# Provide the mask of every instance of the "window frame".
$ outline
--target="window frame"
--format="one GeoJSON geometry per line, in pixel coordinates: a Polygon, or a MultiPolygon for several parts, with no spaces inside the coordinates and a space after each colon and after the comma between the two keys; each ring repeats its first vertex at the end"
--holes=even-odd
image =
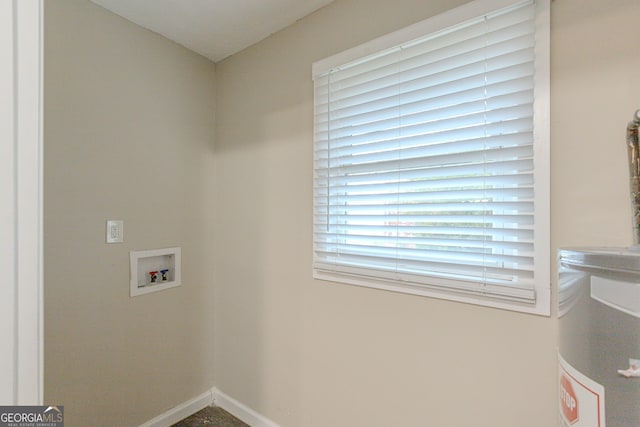
{"type": "MultiPolygon", "coordinates": [[[[534,142],[534,216],[535,304],[530,304],[468,294],[455,290],[448,290],[441,287],[434,288],[391,280],[382,274],[377,277],[367,277],[341,272],[339,268],[330,272],[313,269],[313,275],[315,279],[425,296],[546,316],[550,315],[551,296],[550,271],[550,79],[550,11],[549,0],[532,0],[535,7],[535,57],[533,118],[534,128],[533,136],[534,142]]],[[[330,70],[429,35],[511,6],[524,3],[520,0],[475,0],[461,6],[319,61],[313,64],[312,71],[314,78],[330,70]]]]}

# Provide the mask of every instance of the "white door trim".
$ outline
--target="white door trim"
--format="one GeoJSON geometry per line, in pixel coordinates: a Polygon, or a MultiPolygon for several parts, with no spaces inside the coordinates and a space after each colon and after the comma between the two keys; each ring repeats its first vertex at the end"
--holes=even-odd
{"type": "Polygon", "coordinates": [[[0,357],[0,405],[34,405],[43,403],[43,321],[42,186],[42,141],[43,21],[43,0],[1,0],[0,5],[0,100],[0,169],[0,342],[4,343],[0,357]]]}

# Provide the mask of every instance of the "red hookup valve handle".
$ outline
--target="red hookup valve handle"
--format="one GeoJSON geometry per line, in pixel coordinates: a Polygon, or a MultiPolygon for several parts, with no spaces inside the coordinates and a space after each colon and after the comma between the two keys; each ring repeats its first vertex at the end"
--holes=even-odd
{"type": "Polygon", "coordinates": [[[150,283],[156,283],[157,279],[157,277],[158,271],[152,271],[148,273],[150,276],[150,283]]]}

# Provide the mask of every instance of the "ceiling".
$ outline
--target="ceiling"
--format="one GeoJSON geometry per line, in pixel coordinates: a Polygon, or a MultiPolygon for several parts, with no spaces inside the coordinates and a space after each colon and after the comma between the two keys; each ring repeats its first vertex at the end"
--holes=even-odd
{"type": "Polygon", "coordinates": [[[301,18],[326,5],[333,0],[90,0],[93,2],[139,25],[162,35],[216,62],[251,45],[288,26],[301,18]]]}

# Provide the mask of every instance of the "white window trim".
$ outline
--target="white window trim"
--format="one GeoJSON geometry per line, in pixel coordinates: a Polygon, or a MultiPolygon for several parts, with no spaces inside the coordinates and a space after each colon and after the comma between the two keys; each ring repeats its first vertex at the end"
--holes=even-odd
{"type": "MultiPolygon", "coordinates": [[[[534,175],[537,190],[534,197],[535,208],[536,228],[534,240],[536,269],[537,276],[535,285],[536,301],[534,305],[481,297],[477,295],[466,295],[457,291],[449,292],[445,290],[399,283],[381,278],[365,278],[347,275],[340,273],[322,272],[314,269],[315,279],[425,296],[545,316],[549,316],[551,303],[550,209],[550,0],[536,0],[536,25],[534,125],[534,157],[536,165],[534,175]]],[[[507,7],[517,3],[513,0],[476,0],[405,28],[314,63],[312,69],[314,77],[377,52],[381,52],[399,45],[507,7]]]]}

